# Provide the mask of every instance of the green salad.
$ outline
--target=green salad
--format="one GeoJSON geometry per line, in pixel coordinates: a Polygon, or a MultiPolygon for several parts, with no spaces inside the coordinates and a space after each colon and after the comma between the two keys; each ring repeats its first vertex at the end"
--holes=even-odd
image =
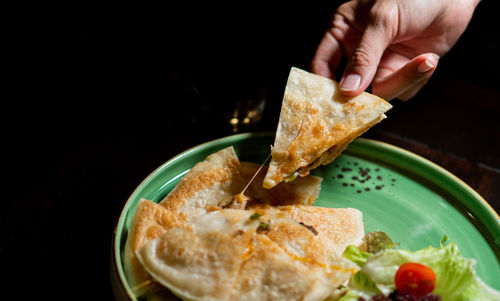
{"type": "Polygon", "coordinates": [[[361,269],[349,281],[347,285],[338,289],[331,300],[348,301],[377,300],[381,301],[400,300],[430,301],[435,300],[451,301],[468,300],[500,300],[500,292],[486,285],[476,274],[475,268],[476,260],[462,257],[456,242],[447,243],[446,236],[442,239],[438,248],[430,247],[415,251],[410,251],[396,248],[396,246],[384,232],[376,232],[366,236],[366,253],[355,246],[350,246],[344,251],[344,256],[358,265],[361,269]]]}

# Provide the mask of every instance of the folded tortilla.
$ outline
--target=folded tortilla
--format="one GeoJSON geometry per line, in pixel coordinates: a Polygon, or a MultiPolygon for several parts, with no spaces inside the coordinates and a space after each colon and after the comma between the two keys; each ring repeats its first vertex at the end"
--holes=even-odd
{"type": "Polygon", "coordinates": [[[161,205],[170,210],[188,218],[206,213],[211,206],[217,207],[221,201],[232,198],[236,194],[242,191],[242,181],[239,177],[239,172],[240,162],[232,146],[210,155],[203,161],[198,163],[185,174],[171,192],[159,203],[161,205]]]}
{"type": "Polygon", "coordinates": [[[139,260],[154,279],[185,300],[322,300],[359,269],[352,262],[331,253],[326,245],[306,227],[289,217],[286,213],[273,209],[263,211],[255,210],[220,209],[194,218],[191,223],[185,223],[168,229],[163,235],[148,242],[137,253],[139,260]]]}
{"type": "Polygon", "coordinates": [[[151,278],[141,265],[136,256],[135,251],[143,247],[146,242],[160,236],[169,228],[184,223],[185,219],[176,215],[167,209],[149,200],[141,199],[137,206],[129,228],[127,239],[124,249],[124,269],[127,278],[132,287],[143,283],[151,278]]]}
{"type": "Polygon", "coordinates": [[[357,137],[386,117],[384,113],[392,107],[389,103],[374,95],[363,93],[354,97],[346,97],[339,92],[339,84],[332,80],[297,68],[292,68],[286,86],[274,144],[271,150],[272,159],[263,183],[264,187],[269,189],[284,181],[300,176],[307,176],[310,170],[322,164],[330,163],[357,137]]]}
{"type": "MultiPolygon", "coordinates": [[[[141,248],[146,242],[163,234],[167,229],[185,223],[189,223],[191,219],[213,210],[220,209],[231,201],[235,195],[239,194],[257,171],[260,165],[246,162],[240,162],[233,148],[229,147],[208,156],[204,161],[198,163],[186,173],[170,193],[158,205],[152,201],[141,199],[135,211],[130,226],[124,252],[125,271],[130,284],[134,286],[141,284],[151,279],[137,259],[135,252],[141,248]]],[[[270,190],[262,189],[262,183],[265,171],[261,171],[252,182],[245,193],[252,202],[277,205],[306,204],[312,203],[318,196],[320,189],[321,178],[312,176],[302,178],[290,183],[284,183],[270,190]]]]}

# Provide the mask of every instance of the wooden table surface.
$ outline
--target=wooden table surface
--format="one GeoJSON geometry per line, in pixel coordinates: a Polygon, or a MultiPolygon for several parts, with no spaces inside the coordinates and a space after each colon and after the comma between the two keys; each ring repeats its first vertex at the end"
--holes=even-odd
{"type": "MultiPolygon", "coordinates": [[[[227,11],[207,8],[173,10],[168,8],[124,7],[80,7],[78,16],[68,15],[55,26],[32,26],[28,34],[17,38],[27,47],[19,47],[19,65],[12,77],[19,79],[12,108],[4,112],[7,132],[4,136],[8,169],[7,198],[1,204],[0,230],[2,234],[0,249],[2,267],[7,267],[10,282],[4,285],[27,295],[63,297],[66,293],[91,298],[112,299],[108,271],[112,232],[125,201],[139,183],[157,167],[173,156],[195,145],[233,133],[229,121],[236,106],[256,96],[266,96],[266,105],[259,123],[240,131],[275,131],[284,85],[291,66],[306,68],[336,6],[320,7],[305,4],[301,7],[275,9],[252,6],[227,11]],[[25,275],[39,279],[33,285],[25,275]]],[[[422,156],[443,167],[467,183],[500,213],[500,89],[498,83],[500,66],[498,37],[492,34],[489,21],[496,17],[493,1],[482,1],[468,29],[452,51],[442,58],[434,77],[418,96],[407,102],[395,100],[387,119],[363,135],[401,147],[422,156]]]]}

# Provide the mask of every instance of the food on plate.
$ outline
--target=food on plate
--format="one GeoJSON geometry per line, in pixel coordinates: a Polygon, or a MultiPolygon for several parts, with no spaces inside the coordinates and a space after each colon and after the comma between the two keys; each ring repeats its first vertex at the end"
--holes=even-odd
{"type": "Polygon", "coordinates": [[[446,243],[442,241],[439,248],[429,247],[415,251],[400,249],[389,247],[380,249],[377,253],[365,252],[354,246],[349,246],[344,253],[344,257],[349,259],[361,268],[349,281],[347,285],[339,289],[335,294],[337,298],[329,300],[347,301],[372,300],[410,300],[423,301],[440,300],[444,301],[453,300],[500,300],[500,292],[486,285],[476,274],[475,268],[476,260],[462,257],[456,242],[446,243]]]}
{"type": "Polygon", "coordinates": [[[282,182],[294,179],[298,176],[306,176],[313,169],[320,165],[330,163],[357,137],[386,117],[384,113],[392,107],[389,103],[374,95],[363,93],[355,97],[347,97],[340,94],[338,83],[327,78],[307,72],[297,68],[292,68],[286,86],[274,144],[271,150],[272,158],[266,175],[263,184],[265,188],[271,188],[282,182]]]}
{"type": "Polygon", "coordinates": [[[425,265],[419,263],[411,262],[407,262],[399,266],[394,278],[395,286],[397,291],[403,294],[407,294],[412,295],[419,298],[431,293],[434,289],[436,284],[436,276],[433,270],[429,267],[425,265]]]}
{"type": "Polygon", "coordinates": [[[148,242],[137,253],[142,264],[154,279],[185,300],[323,300],[336,288],[349,278],[359,269],[356,265],[343,257],[332,254],[325,244],[308,229],[279,210],[269,208],[265,210],[255,210],[221,209],[194,218],[192,222],[170,228],[161,236],[148,242]]]}
{"type": "MultiPolygon", "coordinates": [[[[159,204],[185,218],[206,213],[211,206],[226,206],[231,202],[234,196],[239,194],[257,171],[260,165],[246,162],[240,162],[233,148],[228,147],[209,156],[203,161],[196,164],[179,182],[175,187],[159,204]]],[[[261,188],[263,179],[262,170],[250,184],[245,193],[250,199],[265,203],[276,205],[299,204],[311,204],[319,194],[322,179],[315,176],[310,176],[299,181],[278,186],[270,190],[261,188]]]]}
{"type": "Polygon", "coordinates": [[[245,191],[245,195],[260,204],[266,204],[275,206],[300,204],[305,205],[311,205],[317,198],[320,193],[322,178],[316,176],[310,175],[308,177],[298,178],[294,181],[279,184],[272,189],[267,189],[263,188],[263,183],[264,177],[267,171],[267,166],[263,166],[259,173],[256,173],[261,165],[248,162],[241,162],[239,170],[244,182],[248,183],[255,174],[255,177],[245,191]]]}
{"type": "Polygon", "coordinates": [[[342,255],[347,246],[352,245],[361,246],[364,241],[365,232],[362,213],[358,210],[353,208],[328,208],[312,206],[296,205],[291,206],[284,206],[278,207],[279,210],[287,212],[293,219],[315,230],[319,239],[329,246],[329,250],[336,255],[342,255]]]}
{"type": "Polygon", "coordinates": [[[262,188],[266,166],[257,175],[260,165],[239,161],[231,146],[209,156],[186,173],[168,195],[158,204],[148,200],[141,199],[132,217],[124,252],[124,262],[127,279],[137,293],[156,292],[165,287],[184,299],[209,300],[220,299],[223,291],[234,299],[272,299],[276,296],[292,299],[307,295],[313,300],[322,300],[345,280],[349,278],[358,268],[341,256],[343,251],[348,245],[360,245],[364,230],[361,212],[355,209],[337,209],[313,207],[309,206],[318,196],[322,179],[311,175],[286,183],[282,183],[269,190],[262,188]],[[212,278],[212,285],[197,289],[189,286],[204,277],[212,278]],[[222,261],[213,265],[197,261],[199,256],[210,261],[216,257],[222,261]],[[304,275],[299,284],[296,277],[297,273],[304,275]],[[240,193],[248,183],[244,196],[240,193]],[[237,246],[245,246],[243,254],[237,246]],[[232,258],[219,258],[223,254],[232,258]],[[238,274],[232,274],[237,267],[238,274]],[[200,273],[187,273],[194,270],[200,273]]]}
{"type": "Polygon", "coordinates": [[[242,183],[238,176],[239,172],[240,163],[233,147],[228,147],[208,156],[205,160],[198,163],[185,175],[181,178],[179,182],[174,188],[159,204],[173,212],[186,218],[206,213],[209,206],[217,206],[223,200],[230,198],[241,191],[242,183]]]}

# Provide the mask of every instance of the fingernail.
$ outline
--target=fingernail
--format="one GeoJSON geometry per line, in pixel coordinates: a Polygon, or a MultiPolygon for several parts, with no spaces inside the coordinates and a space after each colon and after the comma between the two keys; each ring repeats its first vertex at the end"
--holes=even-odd
{"type": "Polygon", "coordinates": [[[420,73],[424,73],[430,70],[435,67],[432,63],[427,60],[425,60],[418,65],[417,70],[420,73]]]}
{"type": "Polygon", "coordinates": [[[344,91],[353,91],[357,89],[359,87],[361,79],[361,76],[357,74],[349,74],[345,78],[344,77],[340,83],[340,89],[344,91]]]}

